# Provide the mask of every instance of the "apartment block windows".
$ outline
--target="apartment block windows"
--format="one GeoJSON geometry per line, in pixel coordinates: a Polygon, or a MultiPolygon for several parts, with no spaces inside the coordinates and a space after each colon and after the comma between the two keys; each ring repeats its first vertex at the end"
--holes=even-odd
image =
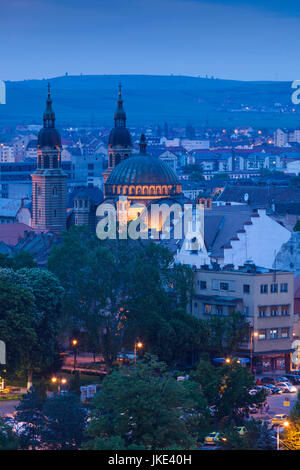
{"type": "Polygon", "coordinates": [[[258,339],[261,340],[265,340],[266,338],[266,330],[259,330],[258,335],[258,339]]]}
{"type": "Polygon", "coordinates": [[[244,284],[243,287],[243,292],[249,294],[250,292],[250,285],[246,284],[244,284]]]}
{"type": "Polygon", "coordinates": [[[207,288],[207,284],[206,281],[198,281],[198,284],[201,290],[205,290],[207,288]]]}
{"type": "Polygon", "coordinates": [[[288,284],[286,283],[281,283],[280,288],[280,292],[288,292],[288,284]]]}
{"type": "Polygon", "coordinates": [[[229,289],[229,283],[225,282],[220,282],[220,290],[224,291],[228,291],[229,289]]]}
{"type": "Polygon", "coordinates": [[[287,305],[283,305],[281,308],[281,315],[284,316],[288,316],[289,314],[289,306],[287,305]]]}
{"type": "Polygon", "coordinates": [[[270,339],[278,339],[278,329],[276,328],[272,328],[274,329],[270,329],[270,339]]]}
{"type": "Polygon", "coordinates": [[[221,306],[216,306],[216,314],[219,315],[223,315],[223,307],[221,306]]]}
{"type": "Polygon", "coordinates": [[[289,328],[282,328],[281,331],[281,337],[284,338],[288,338],[289,336],[289,328]]]}
{"type": "Polygon", "coordinates": [[[266,307],[259,307],[259,317],[265,317],[266,315],[266,307]]]}
{"type": "Polygon", "coordinates": [[[278,311],[277,306],[271,306],[271,316],[277,316],[278,311]]]}
{"type": "Polygon", "coordinates": [[[278,284],[271,284],[271,293],[277,293],[278,291],[278,284]]]}
{"type": "Polygon", "coordinates": [[[204,313],[206,314],[210,314],[211,312],[211,306],[212,308],[211,304],[204,304],[204,313]]]}
{"type": "Polygon", "coordinates": [[[268,285],[266,284],[262,284],[260,287],[260,293],[265,294],[269,293],[268,292],[268,285]]]}

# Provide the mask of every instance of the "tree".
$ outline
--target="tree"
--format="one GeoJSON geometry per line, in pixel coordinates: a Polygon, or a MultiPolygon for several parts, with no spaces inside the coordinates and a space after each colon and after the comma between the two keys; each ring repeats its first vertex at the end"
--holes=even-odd
{"type": "Polygon", "coordinates": [[[266,423],[262,423],[257,420],[252,419],[244,424],[247,431],[245,435],[241,436],[235,428],[234,430],[233,424],[229,428],[224,431],[224,438],[220,442],[221,447],[225,449],[236,450],[275,450],[276,442],[273,437],[272,431],[268,427],[266,423]]]}
{"type": "Polygon", "coordinates": [[[117,439],[128,448],[133,445],[148,449],[168,449],[178,447],[182,449],[191,448],[194,440],[191,435],[184,419],[180,419],[184,408],[191,406],[191,391],[167,373],[165,364],[158,362],[155,357],[146,355],[144,360],[140,361],[132,370],[123,368],[113,372],[104,379],[101,392],[95,395],[92,405],[91,419],[87,432],[88,440],[85,447],[93,450],[104,443],[113,442],[117,439]]]}
{"type": "Polygon", "coordinates": [[[294,232],[299,232],[300,230],[300,220],[297,220],[297,221],[293,229],[294,232]]]}
{"type": "Polygon", "coordinates": [[[63,395],[55,395],[47,399],[42,410],[45,422],[42,432],[42,442],[46,449],[57,450],[64,450],[79,449],[82,441],[85,424],[86,415],[85,411],[80,403],[78,396],[71,393],[63,395]]]}
{"type": "Polygon", "coordinates": [[[6,424],[3,418],[0,418],[0,450],[17,450],[19,447],[19,443],[18,439],[16,435],[8,424],[6,424]]]}
{"type": "Polygon", "coordinates": [[[18,423],[25,423],[26,427],[26,431],[20,434],[20,447],[23,449],[35,449],[41,447],[41,431],[43,427],[44,419],[42,411],[43,401],[35,389],[32,388],[27,394],[23,396],[19,404],[16,409],[15,420],[18,423]]]}
{"type": "Polygon", "coordinates": [[[58,363],[58,352],[57,337],[61,307],[61,301],[63,290],[55,276],[45,269],[31,268],[33,269],[24,268],[17,271],[10,269],[0,269],[0,296],[1,314],[0,321],[1,335],[7,346],[7,362],[10,370],[28,371],[27,389],[31,389],[33,372],[44,373],[56,367],[58,363]]]}
{"type": "Polygon", "coordinates": [[[179,359],[193,351],[205,338],[200,321],[186,313],[186,308],[191,299],[193,274],[190,268],[173,264],[173,256],[166,248],[151,241],[144,243],[139,240],[110,240],[102,241],[85,229],[76,227],[65,234],[62,244],[54,248],[49,258],[48,266],[60,279],[65,290],[64,309],[67,313],[72,328],[85,328],[88,344],[94,353],[101,352],[108,370],[112,367],[121,349],[125,347],[131,349],[137,337],[142,338],[145,345],[145,350],[156,354],[170,363],[176,363],[179,359]]]}
{"type": "Polygon", "coordinates": [[[207,325],[210,331],[210,347],[222,355],[233,355],[239,350],[240,346],[250,334],[250,326],[245,317],[242,313],[234,311],[228,316],[214,316],[207,320],[207,325]]]}
{"type": "Polygon", "coordinates": [[[11,270],[0,270],[0,323],[1,339],[6,343],[7,357],[7,364],[10,372],[22,369],[28,369],[34,344],[38,341],[37,335],[32,320],[32,311],[34,310],[35,300],[31,290],[23,285],[18,285],[10,279],[11,270]]]}
{"type": "Polygon", "coordinates": [[[85,422],[86,414],[79,400],[79,397],[70,393],[62,395],[55,395],[43,401],[33,388],[22,399],[17,409],[15,420],[21,422],[23,428],[20,434],[20,447],[24,449],[42,449],[59,450],[78,449],[81,444],[85,422]]]}
{"type": "Polygon", "coordinates": [[[218,368],[213,366],[207,361],[200,359],[197,369],[191,376],[191,379],[201,384],[201,389],[209,405],[215,406],[215,420],[220,420],[229,422],[231,420],[237,421],[242,419],[248,415],[247,406],[255,404],[259,405],[265,401],[265,392],[261,391],[254,395],[250,395],[249,392],[254,385],[255,381],[254,377],[247,368],[243,367],[235,361],[218,368]]]}
{"type": "Polygon", "coordinates": [[[293,408],[290,413],[289,426],[286,427],[283,434],[283,439],[282,441],[284,449],[289,450],[300,450],[300,391],[298,391],[297,400],[293,408]]]}

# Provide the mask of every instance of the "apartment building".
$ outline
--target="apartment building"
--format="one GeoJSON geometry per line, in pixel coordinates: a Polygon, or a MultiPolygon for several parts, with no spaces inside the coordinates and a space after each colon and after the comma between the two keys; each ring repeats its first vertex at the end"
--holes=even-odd
{"type": "MultiPolygon", "coordinates": [[[[292,368],[291,357],[293,351],[292,344],[295,338],[295,327],[299,316],[294,314],[294,273],[286,271],[277,271],[258,267],[252,264],[246,264],[235,270],[232,265],[227,265],[222,269],[216,263],[214,267],[205,265],[195,271],[194,282],[194,297],[192,303],[192,313],[199,318],[205,319],[213,315],[229,315],[234,311],[242,312],[251,326],[252,332],[252,339],[253,365],[258,373],[277,371],[287,371],[292,368]]],[[[240,347],[242,354],[249,357],[251,353],[250,349],[251,344],[250,340],[240,347]]]]}

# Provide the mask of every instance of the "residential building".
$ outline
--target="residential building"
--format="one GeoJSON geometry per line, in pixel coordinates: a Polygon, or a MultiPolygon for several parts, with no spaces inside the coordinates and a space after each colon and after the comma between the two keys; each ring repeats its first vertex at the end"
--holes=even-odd
{"type": "MultiPolygon", "coordinates": [[[[243,265],[236,269],[231,265],[227,265],[222,269],[217,263],[212,266],[207,265],[195,270],[194,279],[194,295],[192,303],[192,313],[199,318],[206,319],[216,316],[227,316],[238,310],[242,313],[251,326],[252,338],[253,364],[257,373],[276,371],[289,371],[291,367],[291,355],[294,350],[292,346],[298,318],[294,313],[294,272],[272,270],[258,267],[253,264],[249,263],[243,265]]],[[[249,337],[241,346],[240,353],[249,357],[251,353],[251,342],[249,337]]]]}

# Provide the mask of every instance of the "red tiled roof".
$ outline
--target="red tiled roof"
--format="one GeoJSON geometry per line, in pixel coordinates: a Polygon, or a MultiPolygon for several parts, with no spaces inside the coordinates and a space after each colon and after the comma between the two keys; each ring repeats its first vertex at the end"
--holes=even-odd
{"type": "Polygon", "coordinates": [[[3,242],[7,244],[15,246],[18,243],[19,239],[23,238],[26,231],[29,232],[41,233],[43,231],[38,229],[34,229],[27,225],[22,223],[10,223],[6,224],[1,224],[0,227],[0,242],[3,242]]]}

